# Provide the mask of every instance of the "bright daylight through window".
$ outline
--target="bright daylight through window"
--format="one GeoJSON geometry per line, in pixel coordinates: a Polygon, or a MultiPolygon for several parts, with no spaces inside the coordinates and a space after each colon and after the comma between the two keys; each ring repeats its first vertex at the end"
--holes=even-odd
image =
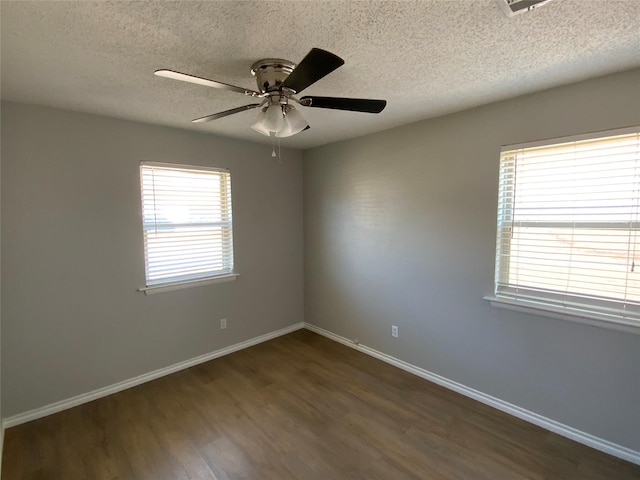
{"type": "Polygon", "coordinates": [[[231,189],[230,174],[227,170],[143,162],[140,167],[145,255],[146,281],[147,287],[212,278],[233,273],[233,255],[231,189]]]}
{"type": "Polygon", "coordinates": [[[640,327],[640,246],[637,241],[640,224],[640,127],[625,129],[518,146],[504,147],[501,152],[499,192],[495,299],[533,308],[640,327]]]}

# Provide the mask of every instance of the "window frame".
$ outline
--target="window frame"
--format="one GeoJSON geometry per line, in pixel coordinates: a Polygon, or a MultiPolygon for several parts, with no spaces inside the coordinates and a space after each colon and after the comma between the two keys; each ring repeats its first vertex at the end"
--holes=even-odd
{"type": "MultiPolygon", "coordinates": [[[[146,294],[146,295],[217,283],[233,281],[239,276],[235,271],[235,256],[233,236],[233,209],[231,179],[231,169],[216,167],[145,161],[139,163],[141,206],[141,222],[143,233],[145,287],[137,290],[146,294]],[[218,197],[219,202],[226,205],[220,207],[221,215],[225,220],[226,226],[222,226],[221,236],[228,236],[227,241],[221,240],[220,247],[222,252],[228,251],[228,254],[221,253],[221,259],[226,268],[218,270],[212,270],[201,275],[176,275],[165,280],[150,279],[149,272],[149,246],[147,231],[160,225],[157,221],[151,222],[145,222],[145,199],[144,172],[145,168],[157,169],[167,171],[172,170],[179,171],[216,174],[220,175],[220,191],[218,197]]],[[[177,225],[172,228],[187,228],[187,224],[169,221],[168,225],[177,225]]],[[[201,222],[205,228],[219,222],[201,222]]]]}
{"type": "MultiPolygon", "coordinates": [[[[508,241],[506,258],[504,242],[501,249],[501,244],[507,236],[503,234],[506,229],[510,230],[516,225],[524,227],[533,222],[511,220],[507,226],[501,216],[506,211],[515,212],[518,207],[512,204],[509,208],[508,198],[515,202],[513,193],[506,199],[498,198],[498,208],[494,279],[494,293],[483,298],[496,307],[532,314],[634,333],[640,335],[640,316],[637,311],[621,313],[620,305],[628,300],[622,299],[618,301],[594,300],[587,302],[574,302],[570,300],[582,296],[580,292],[560,294],[551,290],[547,292],[541,289],[510,285],[508,280],[504,276],[508,268],[500,264],[500,253],[508,262],[512,260],[511,251],[512,241],[508,241]]],[[[503,188],[503,155],[508,152],[524,149],[558,145],[586,140],[592,140],[628,134],[640,134],[640,126],[629,127],[512,145],[502,146],[500,152],[500,196],[503,188]]],[[[639,228],[640,224],[631,221],[623,226],[621,222],[590,221],[580,222],[581,228],[589,228],[606,226],[627,231],[639,228]]],[[[546,227],[575,229],[577,224],[573,221],[552,222],[546,227]]],[[[513,172],[514,177],[509,186],[515,189],[517,172],[513,172]]],[[[535,222],[535,227],[545,227],[544,222],[535,222]]]]}

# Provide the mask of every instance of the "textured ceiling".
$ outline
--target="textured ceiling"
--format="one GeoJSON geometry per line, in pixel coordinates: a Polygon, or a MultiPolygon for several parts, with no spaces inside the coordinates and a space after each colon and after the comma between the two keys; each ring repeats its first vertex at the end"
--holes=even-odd
{"type": "Polygon", "coordinates": [[[555,0],[531,12],[507,19],[494,0],[313,1],[203,1],[1,2],[1,99],[49,106],[195,130],[260,142],[270,141],[249,128],[258,112],[252,110],[204,124],[192,125],[190,119],[254,102],[243,95],[153,76],[154,69],[169,68],[252,89],[257,88],[248,68],[259,58],[277,57],[299,62],[313,46],[328,50],[345,59],[345,65],[305,90],[303,94],[387,99],[388,107],[379,115],[300,107],[312,129],[282,141],[287,147],[306,148],[354,137],[423,119],[563,84],[640,66],[640,0],[555,0]]]}

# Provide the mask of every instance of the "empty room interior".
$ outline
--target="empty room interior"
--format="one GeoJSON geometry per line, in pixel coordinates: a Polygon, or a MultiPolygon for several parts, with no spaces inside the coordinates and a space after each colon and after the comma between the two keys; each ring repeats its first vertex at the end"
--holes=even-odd
{"type": "Polygon", "coordinates": [[[461,480],[640,480],[640,141],[640,2],[635,0],[177,1],[1,1],[1,152],[0,163],[0,459],[3,480],[146,480],[193,479],[234,480],[461,480]]]}

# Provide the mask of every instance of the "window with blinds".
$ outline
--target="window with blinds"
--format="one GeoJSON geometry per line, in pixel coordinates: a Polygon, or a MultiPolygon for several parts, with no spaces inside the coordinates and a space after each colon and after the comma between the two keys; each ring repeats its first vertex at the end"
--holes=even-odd
{"type": "Polygon", "coordinates": [[[501,150],[496,265],[496,296],[549,307],[575,314],[595,314],[603,318],[623,318],[640,322],[640,246],[637,241],[640,224],[640,127],[504,148],[501,150]]]}
{"type": "Polygon", "coordinates": [[[233,273],[233,252],[232,215],[230,174],[228,170],[142,162],[140,168],[145,255],[146,283],[148,287],[210,278],[233,273]]]}

